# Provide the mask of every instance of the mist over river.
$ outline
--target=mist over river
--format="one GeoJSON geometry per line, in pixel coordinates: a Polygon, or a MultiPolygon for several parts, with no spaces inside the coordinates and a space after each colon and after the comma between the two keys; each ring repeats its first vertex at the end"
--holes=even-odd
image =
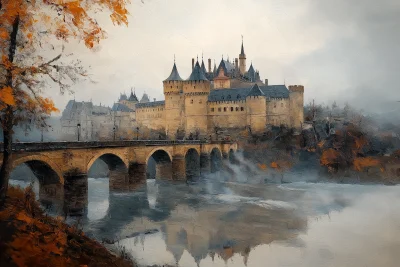
{"type": "MultiPolygon", "coordinates": [[[[345,184],[322,182],[311,182],[318,180],[317,173],[306,169],[277,174],[265,172],[248,171],[253,167],[244,161],[240,166],[231,166],[230,171],[207,175],[194,182],[184,183],[150,180],[144,185],[133,191],[125,192],[115,192],[109,189],[109,178],[89,178],[87,211],[82,218],[67,218],[69,223],[80,222],[87,235],[99,240],[117,241],[113,244],[105,244],[109,249],[117,251],[124,247],[126,252],[141,266],[163,265],[188,267],[193,266],[286,266],[350,266],[354,267],[379,266],[400,266],[400,186],[345,184]],[[281,181],[292,181],[282,185],[281,181]]],[[[28,182],[14,180],[10,183],[26,186],[28,182]]]]}

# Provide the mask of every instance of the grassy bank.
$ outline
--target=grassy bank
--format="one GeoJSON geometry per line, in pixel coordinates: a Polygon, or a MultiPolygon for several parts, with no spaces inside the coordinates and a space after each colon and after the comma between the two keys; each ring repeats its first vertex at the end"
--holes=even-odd
{"type": "Polygon", "coordinates": [[[120,266],[122,267],[135,266],[131,261],[120,258],[112,254],[99,243],[85,236],[83,232],[72,226],[67,225],[60,219],[51,217],[46,215],[35,200],[34,194],[31,188],[22,189],[10,186],[5,204],[0,210],[0,266],[4,267],[11,266],[98,266],[120,266]]]}

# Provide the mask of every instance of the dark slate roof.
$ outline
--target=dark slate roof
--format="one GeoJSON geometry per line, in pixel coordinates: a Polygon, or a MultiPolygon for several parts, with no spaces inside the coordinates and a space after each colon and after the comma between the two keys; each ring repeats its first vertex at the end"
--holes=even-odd
{"type": "Polygon", "coordinates": [[[228,76],[228,74],[232,73],[235,70],[235,66],[233,64],[228,61],[222,59],[219,65],[217,73],[219,72],[220,68],[223,68],[224,72],[225,75],[228,76]]]}
{"type": "Polygon", "coordinates": [[[144,93],[140,101],[140,103],[146,103],[150,101],[150,100],[147,94],[145,93],[144,93]]]}
{"type": "Polygon", "coordinates": [[[250,80],[251,78],[251,81],[255,81],[256,79],[256,73],[252,64],[251,64],[249,69],[246,75],[250,80]]]}
{"type": "Polygon", "coordinates": [[[127,97],[125,93],[124,94],[120,94],[120,98],[119,101],[123,100],[127,100],[127,97]]]}
{"type": "Polygon", "coordinates": [[[138,102],[138,99],[135,93],[132,92],[132,90],[131,90],[131,94],[129,98],[129,101],[133,101],[138,102]]]}
{"type": "Polygon", "coordinates": [[[241,55],[245,55],[244,50],[243,42],[242,40],[241,51],[241,55]]]}
{"type": "MultiPolygon", "coordinates": [[[[220,89],[211,91],[208,100],[209,102],[224,101],[236,101],[245,100],[247,96],[250,92],[254,86],[253,87],[245,88],[220,89]]],[[[274,98],[289,98],[289,91],[285,85],[271,85],[269,86],[258,86],[261,91],[265,97],[274,98]]]]}
{"type": "Polygon", "coordinates": [[[117,111],[128,112],[132,112],[133,110],[128,107],[127,106],[120,103],[114,103],[113,108],[112,106],[112,111],[117,111]]]}
{"type": "Polygon", "coordinates": [[[198,62],[196,62],[196,64],[189,78],[187,79],[190,81],[199,81],[201,80],[206,81],[208,80],[201,69],[201,68],[198,62]]]}
{"type": "Polygon", "coordinates": [[[140,103],[136,104],[136,108],[145,108],[150,107],[163,106],[165,105],[165,101],[152,101],[154,102],[140,103]]]}
{"type": "Polygon", "coordinates": [[[254,84],[254,85],[251,89],[247,95],[248,96],[264,96],[265,94],[261,91],[260,87],[256,84],[254,84]]]}
{"type": "Polygon", "coordinates": [[[180,76],[177,70],[176,64],[174,63],[170,76],[164,81],[181,81],[183,80],[180,76]]]}
{"type": "Polygon", "coordinates": [[[202,59],[201,69],[206,76],[206,74],[207,73],[204,62],[202,59]]]}

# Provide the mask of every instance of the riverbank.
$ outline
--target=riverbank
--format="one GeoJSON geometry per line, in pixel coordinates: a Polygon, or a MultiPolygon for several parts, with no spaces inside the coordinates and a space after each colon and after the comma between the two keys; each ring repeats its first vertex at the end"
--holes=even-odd
{"type": "Polygon", "coordinates": [[[36,201],[32,189],[29,187],[23,190],[17,187],[10,187],[8,193],[5,205],[0,211],[0,266],[4,267],[13,266],[92,266],[100,267],[105,266],[131,267],[136,266],[130,260],[121,258],[112,254],[104,247],[99,243],[89,238],[81,231],[75,227],[66,224],[59,218],[53,218],[45,214],[36,201]]]}

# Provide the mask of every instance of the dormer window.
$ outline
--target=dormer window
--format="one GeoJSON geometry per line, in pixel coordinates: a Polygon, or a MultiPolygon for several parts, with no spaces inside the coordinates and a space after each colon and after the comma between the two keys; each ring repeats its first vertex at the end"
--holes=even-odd
{"type": "Polygon", "coordinates": [[[228,95],[227,99],[231,99],[231,95],[228,95]]]}
{"type": "Polygon", "coordinates": [[[238,99],[240,99],[240,95],[238,93],[237,98],[238,99]]]}

